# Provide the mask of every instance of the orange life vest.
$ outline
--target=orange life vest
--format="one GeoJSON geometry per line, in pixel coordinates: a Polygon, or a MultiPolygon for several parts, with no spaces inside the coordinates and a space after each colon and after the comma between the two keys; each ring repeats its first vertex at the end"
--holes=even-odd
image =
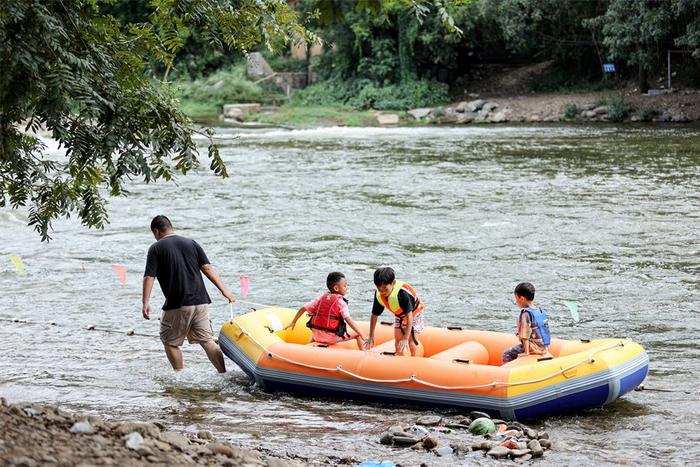
{"type": "Polygon", "coordinates": [[[396,280],[392,291],[387,300],[377,290],[376,295],[377,300],[387,309],[398,317],[405,317],[407,311],[413,311],[414,315],[415,316],[419,314],[424,310],[425,306],[419,298],[416,291],[410,284],[396,280]],[[400,290],[404,290],[410,294],[414,299],[415,306],[414,310],[402,310],[399,303],[398,296],[400,290]]]}

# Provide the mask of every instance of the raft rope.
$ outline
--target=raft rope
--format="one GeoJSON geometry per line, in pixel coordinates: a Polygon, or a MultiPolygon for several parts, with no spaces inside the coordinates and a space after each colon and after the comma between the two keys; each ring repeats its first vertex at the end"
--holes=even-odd
{"type": "Polygon", "coordinates": [[[378,379],[365,377],[344,369],[340,363],[335,367],[327,367],[312,365],[294,360],[271,351],[267,349],[241,325],[234,318],[230,321],[237,325],[242,332],[254,343],[264,351],[270,358],[274,357],[291,364],[311,369],[330,372],[339,372],[363,381],[378,383],[395,383],[414,382],[429,387],[446,390],[457,390],[476,389],[501,386],[507,386],[505,387],[531,384],[541,382],[558,376],[582,365],[589,363],[594,363],[594,355],[607,350],[624,346],[624,342],[620,341],[605,347],[593,350],[589,355],[587,359],[569,366],[549,375],[535,379],[524,381],[513,382],[495,381],[485,384],[466,386],[450,386],[440,385],[423,380],[413,374],[409,378],[391,379],[378,379]]]}
{"type": "MultiPolygon", "coordinates": [[[[159,337],[159,335],[143,333],[138,333],[131,329],[125,330],[127,331],[106,328],[98,327],[94,325],[91,325],[81,329],[89,331],[96,331],[108,333],[125,334],[128,336],[149,337],[159,337]]],[[[0,321],[5,322],[35,325],[44,325],[63,327],[72,327],[67,325],[58,324],[54,321],[34,321],[15,318],[0,318],[0,321]]]]}

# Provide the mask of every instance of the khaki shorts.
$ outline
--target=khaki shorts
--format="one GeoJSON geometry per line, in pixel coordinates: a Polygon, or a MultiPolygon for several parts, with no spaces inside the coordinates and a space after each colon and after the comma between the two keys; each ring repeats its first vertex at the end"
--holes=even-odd
{"type": "Polygon", "coordinates": [[[161,316],[160,325],[160,337],[162,342],[167,345],[179,347],[183,344],[186,336],[190,344],[203,343],[213,339],[213,334],[211,324],[208,314],[208,304],[185,306],[176,309],[164,310],[161,316]]]}

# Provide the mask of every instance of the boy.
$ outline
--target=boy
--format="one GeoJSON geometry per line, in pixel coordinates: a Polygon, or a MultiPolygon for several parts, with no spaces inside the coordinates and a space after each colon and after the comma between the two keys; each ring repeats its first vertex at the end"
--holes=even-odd
{"type": "Polygon", "coordinates": [[[419,343],[416,337],[424,328],[424,320],[423,315],[424,305],[417,295],[415,289],[407,283],[395,280],[395,271],[389,267],[384,267],[376,270],[374,274],[374,282],[377,289],[375,294],[370,325],[369,337],[365,344],[365,349],[371,348],[374,343],[374,333],[378,317],[386,308],[395,315],[394,326],[395,347],[396,355],[403,355],[408,348],[412,356],[416,356],[416,349],[419,343]]]}
{"type": "Polygon", "coordinates": [[[327,277],[327,287],[329,291],[309,302],[300,308],[292,321],[285,329],[293,329],[301,315],[305,312],[311,317],[306,325],[312,330],[312,342],[330,345],[353,338],[357,340],[358,348],[362,348],[366,339],[350,316],[346,296],[348,285],[346,277],[341,272],[331,272],[327,277]],[[349,335],[346,330],[346,323],[355,331],[357,335],[349,335]]]}
{"type": "Polygon", "coordinates": [[[502,355],[502,360],[504,364],[524,355],[535,354],[543,355],[547,353],[551,339],[546,312],[540,308],[534,306],[535,287],[530,283],[526,282],[522,282],[515,287],[514,294],[515,301],[520,309],[517,334],[520,340],[520,343],[504,351],[502,355]]]}

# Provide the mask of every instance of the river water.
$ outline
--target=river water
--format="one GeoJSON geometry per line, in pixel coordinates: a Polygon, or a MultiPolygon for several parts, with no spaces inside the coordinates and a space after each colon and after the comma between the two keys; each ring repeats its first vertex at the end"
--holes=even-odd
{"type": "MultiPolygon", "coordinates": [[[[428,323],[513,332],[516,316],[511,289],[524,279],[537,286],[536,302],[550,310],[552,334],[565,338],[629,337],[643,345],[650,355],[650,372],[645,387],[602,409],[551,418],[533,425],[548,429],[555,445],[542,464],[694,464],[700,457],[700,321],[697,310],[700,299],[700,130],[681,127],[490,126],[461,128],[377,128],[243,131],[218,127],[217,134],[231,177],[219,180],[203,167],[174,183],[132,184],[130,197],[110,200],[111,224],[104,230],[87,230],[74,220],[56,222],[51,244],[41,243],[21,211],[0,210],[0,318],[56,322],[56,326],[2,322],[0,329],[0,395],[12,401],[44,401],[107,417],[158,420],[184,430],[210,429],[218,436],[245,445],[322,461],[327,456],[388,459],[408,465],[494,464],[477,452],[458,460],[380,446],[377,438],[387,426],[435,411],[429,409],[266,393],[251,384],[231,361],[227,375],[217,376],[198,346],[185,346],[186,371],[173,375],[157,338],[85,330],[90,326],[157,335],[158,320],[144,321],[140,315],[141,277],[147,248],[153,241],[148,225],[153,215],[168,214],[179,233],[197,239],[224,279],[237,294],[239,274],[250,275],[250,302],[297,307],[323,290],[327,272],[340,269],[350,278],[350,311],[356,319],[368,320],[371,305],[373,269],[388,264],[423,295],[428,323]],[[581,321],[575,324],[562,300],[577,300],[581,321]],[[27,275],[18,275],[7,256],[20,255],[27,275]],[[124,287],[110,266],[118,262],[128,269],[124,287]]],[[[210,285],[215,330],[228,318],[228,306],[210,285]]],[[[151,306],[159,308],[162,296],[157,288],[151,306]]],[[[60,154],[54,143],[47,141],[50,153],[60,154]]]]}

